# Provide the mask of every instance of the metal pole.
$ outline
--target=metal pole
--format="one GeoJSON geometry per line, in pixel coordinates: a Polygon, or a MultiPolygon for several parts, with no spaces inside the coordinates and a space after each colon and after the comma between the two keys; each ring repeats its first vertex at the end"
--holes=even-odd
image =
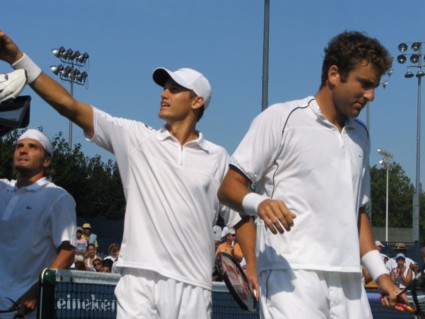
{"type": "MultiPolygon", "coordinates": [[[[366,105],[366,126],[369,133],[369,137],[371,135],[370,128],[370,102],[368,101],[366,105]]],[[[372,215],[373,217],[372,210],[372,198],[370,201],[369,208],[369,213],[370,223],[372,226],[372,215]]]]}
{"type": "Polygon", "coordinates": [[[389,168],[387,165],[386,172],[386,213],[385,230],[385,240],[388,244],[388,219],[389,221],[388,214],[388,206],[389,188],[389,168]]]}
{"type": "Polygon", "coordinates": [[[421,132],[421,78],[422,77],[418,76],[418,88],[417,111],[417,124],[416,147],[416,188],[413,200],[413,205],[412,228],[412,236],[413,242],[419,241],[419,227],[420,205],[420,194],[421,190],[420,177],[420,154],[421,132]]]}
{"type": "MultiPolygon", "coordinates": [[[[71,120],[69,120],[69,136],[68,141],[69,149],[72,150],[72,142],[73,128],[72,126],[73,124],[71,120]]],[[[70,81],[70,93],[73,98],[74,92],[74,82],[72,81],[70,81]]]]}
{"type": "Polygon", "coordinates": [[[270,0],[265,0],[264,17],[264,27],[263,50],[263,66],[262,89],[262,110],[266,109],[268,105],[268,80],[269,58],[269,22],[270,4],[270,0]]]}

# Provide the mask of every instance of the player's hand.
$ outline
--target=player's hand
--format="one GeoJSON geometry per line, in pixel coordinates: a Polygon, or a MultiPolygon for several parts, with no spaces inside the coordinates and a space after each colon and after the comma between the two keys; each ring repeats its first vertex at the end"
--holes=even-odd
{"type": "Polygon", "coordinates": [[[35,283],[20,299],[19,297],[18,303],[20,306],[20,308],[17,314],[23,316],[30,312],[34,311],[36,309],[38,297],[38,283],[35,283]]]}
{"type": "Polygon", "coordinates": [[[391,308],[401,311],[406,311],[405,307],[408,303],[407,297],[405,293],[401,293],[402,289],[401,289],[393,283],[389,275],[381,275],[377,281],[378,287],[380,291],[383,296],[381,300],[382,305],[391,308]]]}
{"type": "Polygon", "coordinates": [[[270,230],[274,234],[281,233],[281,235],[285,231],[290,231],[294,224],[294,219],[296,218],[296,214],[288,210],[284,202],[280,200],[266,199],[258,205],[258,213],[260,218],[263,219],[266,225],[270,230]]]}
{"type": "Polygon", "coordinates": [[[0,59],[12,64],[18,60],[23,56],[23,54],[19,49],[17,46],[7,34],[1,30],[0,31],[0,59]]]}
{"type": "Polygon", "coordinates": [[[259,289],[257,273],[255,265],[253,266],[252,266],[249,264],[247,264],[245,269],[245,273],[250,281],[252,285],[257,301],[259,300],[259,289]]]}

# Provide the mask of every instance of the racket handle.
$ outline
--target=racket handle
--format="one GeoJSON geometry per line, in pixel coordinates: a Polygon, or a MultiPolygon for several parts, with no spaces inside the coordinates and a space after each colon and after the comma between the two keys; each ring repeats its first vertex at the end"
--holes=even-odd
{"type": "MultiPolygon", "coordinates": [[[[415,311],[410,305],[403,303],[396,303],[395,307],[401,309],[403,311],[405,311],[411,313],[415,313],[415,311]]],[[[381,295],[381,302],[383,298],[387,298],[383,295],[381,295]]]]}
{"type": "Polygon", "coordinates": [[[406,304],[402,303],[396,303],[396,307],[403,309],[403,310],[408,312],[411,313],[415,313],[415,310],[410,306],[406,304]]]}

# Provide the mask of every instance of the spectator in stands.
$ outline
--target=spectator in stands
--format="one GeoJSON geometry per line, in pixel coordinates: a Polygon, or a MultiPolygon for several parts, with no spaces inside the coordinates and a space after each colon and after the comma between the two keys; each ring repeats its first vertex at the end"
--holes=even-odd
{"type": "Polygon", "coordinates": [[[15,300],[20,306],[18,314],[27,318],[35,318],[35,310],[38,299],[38,284],[40,271],[46,267],[57,268],[69,268],[74,261],[74,257],[76,242],[76,221],[75,202],[70,194],[50,181],[50,168],[52,163],[53,147],[51,142],[45,134],[35,129],[29,129],[18,138],[13,155],[13,166],[16,173],[16,180],[0,179],[0,249],[2,257],[0,259],[0,309],[7,309],[11,304],[1,304],[9,298],[15,300]]]}
{"type": "Polygon", "coordinates": [[[405,262],[406,258],[404,254],[402,253],[398,253],[395,258],[397,266],[391,271],[390,275],[395,284],[401,288],[405,288],[412,280],[413,276],[413,272],[412,269],[407,266],[405,262]]]}
{"type": "Polygon", "coordinates": [[[93,263],[96,258],[102,260],[96,253],[97,251],[94,245],[95,244],[89,244],[87,248],[87,252],[86,255],[87,255],[84,261],[86,268],[89,271],[95,271],[94,265],[93,263]]]}
{"type": "Polygon", "coordinates": [[[86,239],[82,237],[83,233],[83,231],[82,227],[77,227],[76,238],[76,244],[75,259],[84,262],[85,256],[87,249],[88,244],[86,239]]]}
{"type": "Polygon", "coordinates": [[[215,225],[213,228],[213,232],[215,247],[216,250],[217,248],[220,243],[222,231],[222,229],[219,225],[215,225]]]}
{"type": "Polygon", "coordinates": [[[120,245],[117,243],[111,243],[108,248],[108,252],[109,254],[108,256],[103,259],[109,259],[113,262],[115,262],[118,260],[120,249],[120,245]]]}
{"type": "Polygon", "coordinates": [[[228,228],[225,233],[223,243],[219,244],[216,250],[216,254],[223,251],[226,252],[233,257],[234,260],[238,263],[240,263],[243,259],[243,254],[240,246],[235,237],[235,230],[232,228],[228,228]]]}
{"type": "Polygon", "coordinates": [[[110,259],[104,259],[103,262],[101,272],[111,273],[112,271],[113,261],[110,259]]]}
{"type": "Polygon", "coordinates": [[[91,225],[88,223],[84,223],[82,227],[84,232],[83,234],[83,238],[86,239],[88,244],[94,244],[94,245],[97,251],[98,248],[97,234],[92,233],[91,229],[91,225]]]}
{"type": "Polygon", "coordinates": [[[84,262],[85,261],[77,260],[74,263],[74,267],[73,267],[75,270],[86,271],[86,268],[84,262]]]}
{"type": "Polygon", "coordinates": [[[383,261],[384,261],[384,263],[389,259],[388,256],[382,253],[382,248],[385,247],[381,242],[382,241],[376,240],[375,243],[376,248],[379,252],[383,261]]]}
{"type": "MultiPolygon", "coordinates": [[[[418,269],[418,264],[414,261],[411,258],[407,257],[407,251],[406,244],[404,243],[396,243],[393,249],[396,255],[397,254],[402,253],[405,257],[405,265],[413,271],[413,275],[415,275],[418,269]]],[[[395,258],[389,258],[385,265],[387,269],[389,272],[394,271],[397,267],[397,263],[395,258]]]]}
{"type": "Polygon", "coordinates": [[[99,272],[101,272],[102,271],[103,263],[102,259],[100,257],[96,257],[93,261],[93,265],[94,271],[99,272]]]}

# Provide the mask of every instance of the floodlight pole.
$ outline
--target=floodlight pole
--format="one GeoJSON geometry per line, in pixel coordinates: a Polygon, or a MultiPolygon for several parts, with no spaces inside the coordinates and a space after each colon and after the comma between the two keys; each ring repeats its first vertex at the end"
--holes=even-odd
{"type": "Polygon", "coordinates": [[[419,237],[420,214],[420,198],[422,190],[420,179],[420,160],[421,138],[421,78],[425,75],[423,61],[425,57],[422,48],[425,42],[421,41],[415,41],[417,42],[405,43],[400,43],[398,48],[401,53],[397,58],[398,63],[403,64],[407,62],[407,57],[410,56],[410,62],[413,64],[407,66],[407,70],[405,74],[405,78],[413,78],[415,75],[418,79],[417,108],[417,122],[416,145],[416,175],[415,192],[413,196],[412,226],[412,242],[419,242],[420,236],[419,237]],[[416,75],[410,69],[417,69],[416,75]],[[410,53],[408,44],[411,44],[410,49],[410,53]]]}
{"type": "Polygon", "coordinates": [[[270,0],[265,0],[264,13],[264,26],[263,49],[263,65],[262,88],[262,110],[266,109],[268,105],[268,81],[269,59],[269,31],[270,9],[270,0]]]}
{"type": "Polygon", "coordinates": [[[389,171],[392,169],[393,165],[393,159],[392,161],[393,156],[392,153],[383,149],[378,149],[378,153],[382,156],[382,160],[378,161],[383,167],[386,171],[386,195],[385,216],[385,240],[388,244],[388,234],[389,214],[389,210],[388,212],[389,204],[389,171]]]}
{"type": "MultiPolygon", "coordinates": [[[[70,151],[72,149],[73,141],[73,123],[70,119],[69,122],[69,134],[68,143],[70,151]]],[[[74,81],[70,81],[70,94],[73,98],[74,94],[74,81]]]]}
{"type": "MultiPolygon", "coordinates": [[[[58,75],[61,79],[70,83],[70,95],[74,98],[74,84],[85,85],[88,76],[87,72],[81,72],[77,67],[85,67],[88,60],[89,56],[87,52],[82,54],[78,51],[74,51],[71,49],[65,50],[64,46],[59,48],[52,50],[53,55],[60,59],[60,61],[66,64],[66,67],[61,64],[57,66],[52,66],[51,71],[56,75],[58,75]]],[[[71,151],[73,143],[72,139],[73,133],[73,124],[71,120],[69,120],[69,135],[68,142],[69,148],[71,151]]]]}
{"type": "Polygon", "coordinates": [[[419,232],[420,200],[420,196],[422,191],[421,187],[420,178],[420,160],[421,138],[421,80],[422,76],[417,76],[418,81],[417,110],[417,122],[416,145],[416,176],[415,193],[413,199],[412,229],[412,239],[414,242],[419,241],[419,232]]]}

